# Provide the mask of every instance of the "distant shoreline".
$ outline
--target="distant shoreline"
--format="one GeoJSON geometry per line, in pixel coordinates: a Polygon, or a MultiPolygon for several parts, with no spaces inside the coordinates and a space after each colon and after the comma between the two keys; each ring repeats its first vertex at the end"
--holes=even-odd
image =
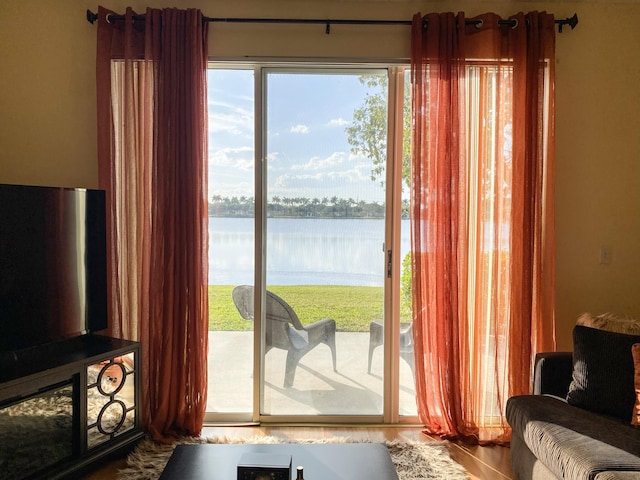
{"type": "MultiPolygon", "coordinates": [[[[327,219],[338,218],[371,218],[384,219],[386,214],[386,204],[375,201],[368,202],[351,198],[347,199],[335,197],[318,199],[299,197],[295,198],[275,197],[265,203],[267,217],[273,218],[323,218],[327,219]]],[[[224,197],[215,195],[208,203],[208,214],[213,217],[240,218],[253,217],[255,213],[255,201],[253,197],[224,197]]],[[[408,200],[402,200],[402,218],[409,218],[410,205],[408,200]]]]}
{"type": "MultiPolygon", "coordinates": [[[[312,216],[300,216],[274,215],[268,214],[267,218],[297,219],[351,219],[355,220],[364,219],[383,220],[386,218],[379,216],[312,216]]],[[[208,217],[211,218],[254,218],[254,215],[223,215],[209,214],[208,217]]]]}

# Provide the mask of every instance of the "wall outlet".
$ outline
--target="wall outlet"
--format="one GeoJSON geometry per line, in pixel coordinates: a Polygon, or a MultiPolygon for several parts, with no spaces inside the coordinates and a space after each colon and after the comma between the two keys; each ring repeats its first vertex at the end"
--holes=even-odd
{"type": "Polygon", "coordinates": [[[612,252],[611,247],[607,246],[602,246],[600,247],[599,256],[599,263],[602,264],[610,264],[612,260],[612,252]]]}

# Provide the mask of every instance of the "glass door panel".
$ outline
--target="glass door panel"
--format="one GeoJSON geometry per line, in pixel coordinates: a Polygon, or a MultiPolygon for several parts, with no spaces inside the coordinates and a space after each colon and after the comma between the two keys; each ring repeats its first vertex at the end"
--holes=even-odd
{"type": "Polygon", "coordinates": [[[250,69],[208,69],[209,155],[209,354],[207,412],[214,415],[232,414],[236,420],[239,414],[253,415],[253,321],[241,316],[232,299],[233,289],[240,285],[253,285],[254,281],[255,208],[254,165],[254,71],[250,69]]]}
{"type": "Polygon", "coordinates": [[[303,70],[266,70],[265,77],[266,203],[266,301],[261,415],[379,415],[383,414],[383,387],[382,350],[375,341],[374,325],[383,325],[385,258],[385,188],[386,149],[383,145],[370,145],[378,128],[386,142],[387,100],[387,71],[303,70]],[[385,153],[383,158],[376,158],[368,146],[385,153]],[[375,357],[369,374],[370,345],[375,357]],[[372,115],[367,120],[358,115],[372,115]]]}
{"type": "Polygon", "coordinates": [[[411,280],[412,271],[411,262],[410,195],[410,164],[411,160],[410,135],[411,110],[410,87],[410,69],[406,68],[402,74],[402,85],[398,92],[402,97],[397,100],[402,103],[402,145],[401,214],[401,255],[400,316],[400,332],[399,353],[400,357],[399,382],[399,416],[417,416],[417,409],[414,372],[412,325],[412,303],[411,280]]]}

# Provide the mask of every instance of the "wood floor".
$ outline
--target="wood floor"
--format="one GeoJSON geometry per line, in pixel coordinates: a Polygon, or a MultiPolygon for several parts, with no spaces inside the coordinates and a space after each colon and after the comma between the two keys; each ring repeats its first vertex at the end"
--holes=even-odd
{"type": "MultiPolygon", "coordinates": [[[[403,426],[397,427],[371,427],[283,426],[216,426],[203,428],[202,436],[224,436],[232,438],[262,436],[271,436],[289,439],[312,439],[336,437],[348,437],[352,439],[375,441],[400,440],[413,440],[434,441],[439,439],[429,437],[422,433],[420,428],[403,426]]],[[[509,448],[503,447],[489,447],[467,446],[449,441],[449,446],[452,458],[464,466],[471,476],[471,480],[510,480],[514,478],[511,470],[509,448]]],[[[83,480],[115,480],[117,471],[125,466],[125,458],[117,459],[98,467],[90,473],[83,477],[83,480]]]]}

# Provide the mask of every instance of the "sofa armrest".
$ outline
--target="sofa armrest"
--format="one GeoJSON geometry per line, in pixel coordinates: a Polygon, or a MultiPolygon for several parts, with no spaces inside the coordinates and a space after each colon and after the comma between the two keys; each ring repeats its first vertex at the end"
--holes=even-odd
{"type": "Polygon", "coordinates": [[[573,359],[572,352],[545,352],[536,354],[534,369],[534,395],[540,395],[547,394],[556,396],[564,399],[567,395],[572,378],[573,364],[573,359]]]}

